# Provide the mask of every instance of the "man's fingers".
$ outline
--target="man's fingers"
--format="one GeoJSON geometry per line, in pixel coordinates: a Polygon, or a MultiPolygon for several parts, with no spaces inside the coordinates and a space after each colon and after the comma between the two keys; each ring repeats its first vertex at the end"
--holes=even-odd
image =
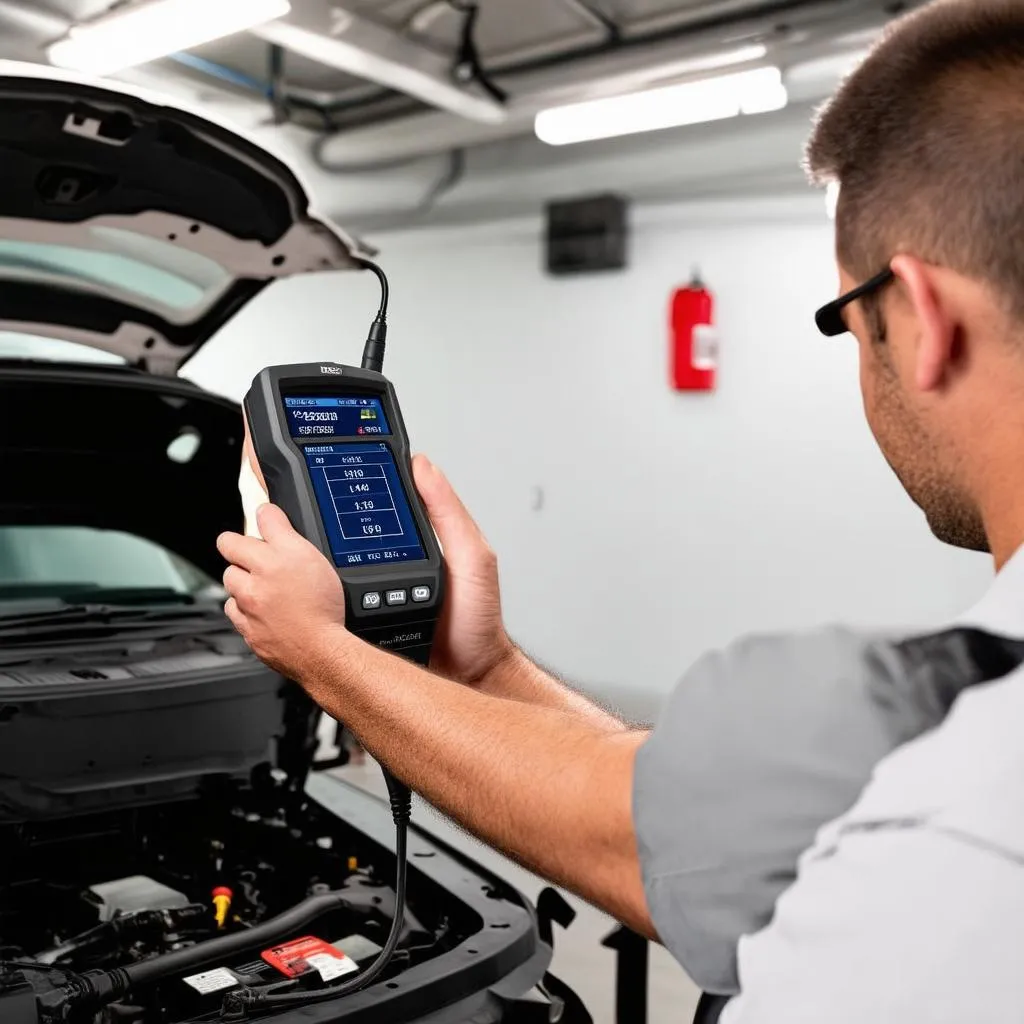
{"type": "Polygon", "coordinates": [[[246,618],[239,608],[235,599],[232,597],[226,602],[224,610],[226,616],[239,633],[244,638],[247,634],[247,627],[246,618]]]}
{"type": "Polygon", "coordinates": [[[293,528],[286,514],[279,507],[272,504],[263,504],[256,512],[257,522],[261,536],[269,543],[273,543],[301,537],[293,528]]]}
{"type": "Polygon", "coordinates": [[[251,594],[251,578],[250,573],[232,564],[225,572],[223,578],[223,584],[228,593],[238,606],[245,606],[251,594]]]}
{"type": "Polygon", "coordinates": [[[251,572],[266,564],[268,553],[266,544],[258,538],[247,537],[234,533],[224,533],[217,539],[217,548],[224,559],[229,562],[251,572]]]}
{"type": "Polygon", "coordinates": [[[475,558],[486,542],[479,528],[442,472],[424,455],[417,455],[413,460],[413,472],[416,485],[445,553],[445,557],[454,568],[464,559],[475,558]]]}

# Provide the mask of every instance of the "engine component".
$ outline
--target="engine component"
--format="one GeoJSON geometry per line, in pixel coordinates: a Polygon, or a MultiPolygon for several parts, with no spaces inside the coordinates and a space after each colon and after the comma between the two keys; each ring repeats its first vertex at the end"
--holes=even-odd
{"type": "Polygon", "coordinates": [[[382,950],[381,946],[364,936],[360,935],[350,935],[331,944],[336,948],[344,953],[359,964],[371,961],[377,957],[382,950]]]}
{"type": "Polygon", "coordinates": [[[297,1007],[347,996],[367,986],[381,976],[388,967],[401,940],[405,916],[405,902],[407,879],[408,823],[411,812],[411,792],[385,770],[385,780],[390,791],[392,812],[396,827],[396,847],[397,873],[395,891],[396,912],[385,944],[380,954],[372,964],[352,980],[314,993],[276,991],[276,986],[230,993],[224,1000],[222,1015],[227,1019],[243,1019],[251,1011],[275,1007],[297,1007]]]}
{"type": "Polygon", "coordinates": [[[206,907],[198,904],[193,904],[171,910],[145,910],[118,916],[109,921],[104,922],[52,949],[41,952],[35,958],[40,965],[56,964],[70,957],[100,950],[106,946],[115,948],[141,940],[180,939],[182,932],[198,929],[202,932],[209,916],[206,907]]]}
{"type": "Polygon", "coordinates": [[[88,898],[96,904],[101,922],[108,922],[119,916],[145,910],[179,909],[188,905],[191,901],[183,894],[144,876],[132,876],[92,886],[88,891],[88,898]]]}
{"type": "Polygon", "coordinates": [[[297,931],[318,918],[347,905],[344,894],[335,892],[311,898],[270,920],[249,930],[213,939],[191,947],[174,951],[155,958],[111,971],[89,975],[76,999],[87,1004],[103,1005],[138,987],[154,983],[182,972],[209,967],[254,946],[271,943],[297,931]]]}
{"type": "Polygon", "coordinates": [[[0,1019],[6,1024],[38,1024],[38,1006],[34,989],[21,974],[4,974],[0,967],[0,1019]]]}
{"type": "Polygon", "coordinates": [[[276,1007],[258,1005],[264,998],[287,994],[302,998],[294,1006],[341,998],[355,986],[393,976],[445,953],[479,928],[475,914],[428,888],[413,911],[400,906],[397,891],[388,884],[396,851],[378,851],[372,842],[312,805],[291,816],[280,808],[277,789],[257,778],[251,791],[240,794],[213,786],[204,805],[168,805],[98,818],[47,823],[0,837],[9,877],[0,888],[0,1024],[20,1024],[35,1002],[32,1024],[180,1024],[215,1020],[228,1007],[248,1017],[276,1007]],[[193,902],[181,908],[131,911],[133,892],[139,903],[178,903],[180,893],[193,902]],[[293,978],[260,956],[263,951],[281,946],[293,978]],[[325,943],[298,951],[312,956],[292,957],[290,947],[312,934],[325,943]],[[393,931],[399,937],[394,960],[381,959],[393,931]],[[217,904],[226,905],[228,887],[232,893],[223,928],[217,926],[217,904]],[[100,885],[92,867],[105,865],[100,885]]]}
{"type": "Polygon", "coordinates": [[[224,928],[233,899],[233,893],[231,889],[226,887],[218,887],[213,890],[212,895],[212,899],[215,909],[215,918],[218,928],[224,928]]]}

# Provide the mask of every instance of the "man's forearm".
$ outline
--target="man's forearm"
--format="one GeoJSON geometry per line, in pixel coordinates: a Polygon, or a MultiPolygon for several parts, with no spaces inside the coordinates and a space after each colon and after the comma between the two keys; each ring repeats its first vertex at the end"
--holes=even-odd
{"type": "Polygon", "coordinates": [[[539,874],[574,891],[636,929],[651,933],[632,822],[632,783],[634,755],[646,736],[618,727],[615,731],[587,716],[534,703],[505,699],[445,680],[343,634],[302,683],[329,713],[344,720],[372,754],[426,799],[475,834],[539,874]]]}
{"type": "Polygon", "coordinates": [[[612,732],[628,731],[629,727],[616,717],[542,669],[511,641],[508,652],[483,679],[474,685],[482,692],[500,698],[522,702],[561,711],[581,717],[595,728],[612,732]]]}

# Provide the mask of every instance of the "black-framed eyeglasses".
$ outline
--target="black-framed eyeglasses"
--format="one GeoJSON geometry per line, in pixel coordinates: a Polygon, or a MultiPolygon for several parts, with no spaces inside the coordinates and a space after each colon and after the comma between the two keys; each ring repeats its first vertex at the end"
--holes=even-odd
{"type": "Polygon", "coordinates": [[[891,268],[887,268],[859,286],[822,307],[817,312],[815,316],[816,325],[821,333],[827,337],[839,336],[850,331],[843,315],[845,308],[853,302],[880,289],[894,280],[895,276],[891,268]]]}

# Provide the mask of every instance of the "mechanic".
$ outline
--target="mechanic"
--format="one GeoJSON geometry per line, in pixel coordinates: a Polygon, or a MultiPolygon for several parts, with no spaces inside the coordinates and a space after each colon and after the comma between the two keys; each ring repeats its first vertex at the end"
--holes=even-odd
{"type": "Polygon", "coordinates": [[[952,545],[991,553],[999,576],[978,607],[940,633],[900,638],[867,636],[841,629],[745,641],[702,660],[683,680],[654,733],[629,727],[532,664],[503,628],[495,556],[441,473],[422,455],[414,463],[416,481],[446,553],[452,586],[431,673],[362,643],[344,629],[344,597],[335,569],[270,505],[258,510],[260,538],[225,535],[227,613],[258,656],[302,685],[331,714],[344,719],[371,752],[427,799],[489,843],[667,945],[705,990],[736,995],[722,1018],[730,1023],[1016,1020],[1024,1011],[1024,754],[1024,243],[1024,21],[1024,6],[1013,0],[938,0],[896,22],[819,117],[807,154],[813,180],[841,184],[836,223],[841,297],[820,310],[818,324],[827,335],[852,331],[858,342],[865,413],[880,448],[937,537],[952,545]]]}

